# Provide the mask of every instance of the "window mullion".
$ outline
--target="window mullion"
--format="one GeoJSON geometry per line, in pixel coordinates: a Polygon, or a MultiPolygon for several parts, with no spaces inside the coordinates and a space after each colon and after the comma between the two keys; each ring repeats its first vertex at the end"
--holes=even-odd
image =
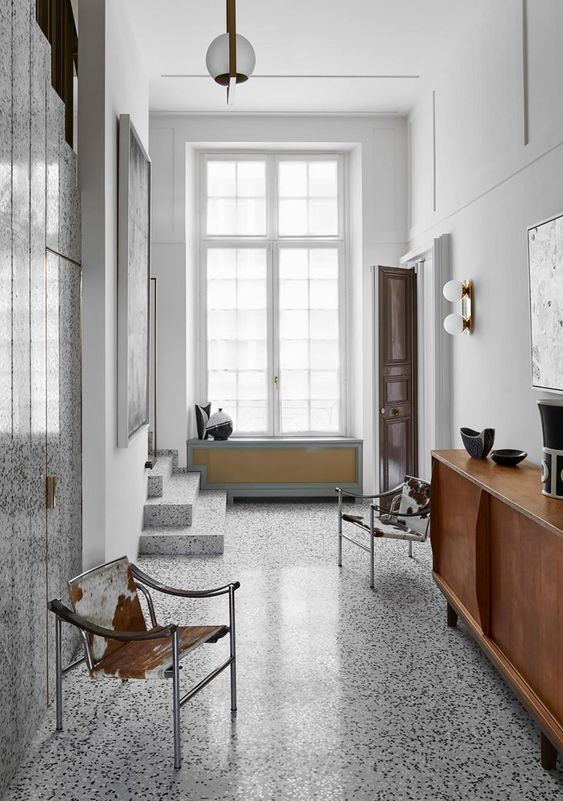
{"type": "Polygon", "coordinates": [[[272,243],[271,248],[272,261],[271,302],[271,323],[270,327],[272,340],[272,347],[271,351],[272,363],[272,376],[271,380],[272,396],[272,407],[273,433],[275,437],[280,434],[280,384],[279,377],[280,373],[279,366],[279,248],[277,243],[272,243]]]}

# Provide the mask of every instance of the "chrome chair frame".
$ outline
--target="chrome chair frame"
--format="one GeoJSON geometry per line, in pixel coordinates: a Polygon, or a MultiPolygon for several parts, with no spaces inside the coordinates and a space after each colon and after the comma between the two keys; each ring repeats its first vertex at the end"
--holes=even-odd
{"type": "Polygon", "coordinates": [[[135,565],[130,564],[136,585],[145,598],[153,627],[158,626],[154,605],[149,588],[168,595],[187,598],[209,598],[229,594],[229,627],[230,655],[227,659],[181,697],[180,692],[180,662],[179,633],[177,624],[169,624],[158,631],[132,632],[120,632],[100,626],[75,613],[58,599],[51,600],[48,604],[48,609],[55,614],[56,682],[56,731],[63,731],[63,704],[62,681],[64,675],[84,662],[90,671],[94,669],[94,662],[87,633],[124,643],[137,641],[170,638],[172,642],[172,667],[164,672],[165,678],[172,678],[174,757],[174,768],[179,771],[182,761],[180,731],[180,708],[225,669],[230,666],[231,711],[237,713],[236,664],[235,592],[241,586],[238,581],[217,588],[206,590],[186,590],[170,587],[147,575],[135,565]],[[63,621],[78,628],[83,642],[85,656],[62,668],[62,625],[63,621]]]}
{"type": "Polygon", "coordinates": [[[403,483],[396,487],[383,493],[368,495],[360,495],[336,486],[335,490],[338,495],[338,566],[342,568],[342,540],[345,539],[370,554],[370,589],[375,587],[375,527],[376,513],[381,522],[391,522],[383,518],[397,518],[393,524],[400,531],[395,535],[388,534],[380,538],[400,539],[408,542],[408,557],[413,558],[412,546],[413,542],[425,542],[428,535],[430,519],[430,504],[422,508],[418,512],[406,513],[399,512],[399,508],[403,489],[403,483]],[[356,523],[356,525],[369,533],[370,541],[369,547],[343,532],[343,495],[361,500],[372,500],[384,498],[391,498],[389,509],[383,508],[379,505],[374,503],[370,503],[369,525],[356,523]],[[414,534],[400,522],[406,518],[426,518],[427,522],[424,534],[414,534]]]}

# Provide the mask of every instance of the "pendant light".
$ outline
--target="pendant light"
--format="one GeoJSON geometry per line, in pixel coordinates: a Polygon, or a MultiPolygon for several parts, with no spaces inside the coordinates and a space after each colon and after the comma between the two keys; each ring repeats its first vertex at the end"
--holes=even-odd
{"type": "Polygon", "coordinates": [[[219,35],[211,43],[207,51],[206,60],[207,69],[215,81],[221,85],[227,87],[227,101],[229,105],[233,104],[236,84],[245,82],[254,71],[256,58],[253,47],[246,38],[236,33],[236,15],[235,0],[226,0],[227,18],[227,33],[219,35]]]}

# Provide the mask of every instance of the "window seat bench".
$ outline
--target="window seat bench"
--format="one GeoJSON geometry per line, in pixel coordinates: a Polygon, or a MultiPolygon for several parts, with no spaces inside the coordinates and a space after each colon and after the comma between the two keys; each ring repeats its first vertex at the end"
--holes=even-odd
{"type": "Polygon", "coordinates": [[[262,437],[250,438],[235,437],[225,441],[190,439],[187,443],[187,458],[188,472],[201,472],[201,489],[226,489],[229,504],[236,497],[257,498],[337,497],[334,492],[335,485],[353,492],[362,492],[362,440],[353,437],[287,438],[262,437]]]}

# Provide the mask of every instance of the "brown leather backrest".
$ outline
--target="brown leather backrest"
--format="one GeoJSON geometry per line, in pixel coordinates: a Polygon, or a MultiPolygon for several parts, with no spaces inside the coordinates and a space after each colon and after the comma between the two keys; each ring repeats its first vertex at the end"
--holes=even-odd
{"type": "MultiPolygon", "coordinates": [[[[147,627],[142,611],[135,583],[127,557],[123,557],[93,569],[69,581],[69,591],[72,604],[75,612],[93,623],[117,631],[146,631],[147,627]]],[[[120,641],[112,640],[89,634],[90,646],[94,662],[98,662],[105,656],[123,645],[120,641]]]]}

